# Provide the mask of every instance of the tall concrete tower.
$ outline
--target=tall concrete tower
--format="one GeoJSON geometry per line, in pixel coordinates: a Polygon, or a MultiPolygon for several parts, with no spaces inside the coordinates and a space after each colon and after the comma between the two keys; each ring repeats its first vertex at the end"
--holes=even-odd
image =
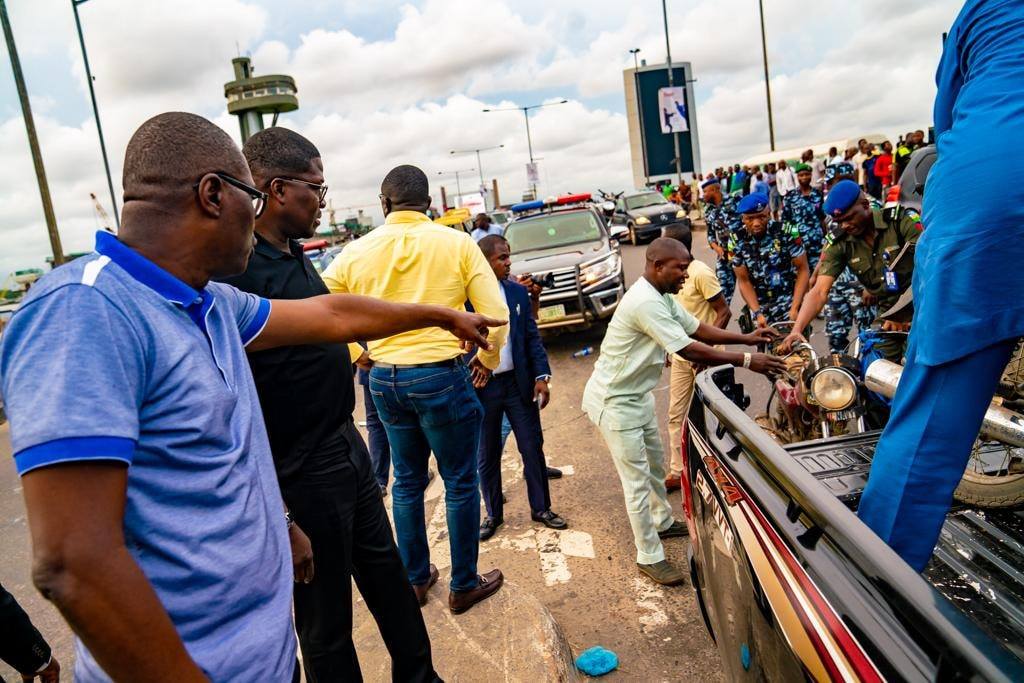
{"type": "Polygon", "coordinates": [[[224,85],[225,96],[228,102],[227,107],[229,113],[238,117],[243,145],[250,136],[264,128],[263,114],[273,114],[272,125],[276,125],[278,115],[283,112],[290,112],[298,109],[297,90],[294,79],[286,75],[272,75],[254,76],[250,57],[236,57],[232,62],[236,79],[224,85]]]}

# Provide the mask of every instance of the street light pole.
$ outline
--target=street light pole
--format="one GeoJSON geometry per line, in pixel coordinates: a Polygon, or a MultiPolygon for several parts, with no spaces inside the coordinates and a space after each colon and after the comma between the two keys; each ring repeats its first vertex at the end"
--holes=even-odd
{"type": "Polygon", "coordinates": [[[106,147],[99,114],[90,67],[84,40],[78,9],[78,5],[82,4],[88,0],[71,0],[74,15],[84,63],[86,74],[101,150],[116,227],[119,232],[120,226],[119,215],[106,147]]]}
{"type": "Polygon", "coordinates": [[[461,188],[460,174],[462,173],[473,172],[477,170],[475,167],[470,169],[458,169],[460,170],[446,172],[442,171],[437,172],[438,176],[450,175],[454,175],[456,180],[458,194],[457,195],[458,200],[461,200],[462,193],[461,188]]]}
{"type": "Polygon", "coordinates": [[[639,84],[638,71],[638,53],[642,50],[639,48],[633,48],[628,51],[634,56],[634,85],[638,114],[639,130],[640,134],[644,181],[645,187],[649,184],[649,178],[647,165],[646,144],[646,139],[643,118],[643,110],[639,84]]]}
{"type": "MultiPolygon", "coordinates": [[[[568,103],[567,99],[560,100],[562,101],[530,105],[519,107],[508,107],[496,109],[486,108],[482,111],[486,113],[490,112],[520,110],[524,113],[526,128],[530,164],[534,164],[534,159],[532,151],[532,143],[529,124],[529,111],[532,109],[568,103]]],[[[536,197],[536,184],[531,182],[531,190],[536,197]]]]}
{"type": "Polygon", "coordinates": [[[770,146],[771,151],[775,151],[775,141],[770,86],[768,62],[767,58],[766,39],[763,5],[763,0],[759,0],[760,24],[761,30],[764,73],[767,105],[770,146]]]}
{"type": "Polygon", "coordinates": [[[0,16],[7,47],[28,137],[50,242],[53,255],[53,263],[55,267],[64,264],[64,256],[49,190],[28,94],[14,40],[12,29],[7,12],[5,0],[0,0],[0,16]]]}
{"type": "MultiPolygon", "coordinates": [[[[667,14],[667,0],[662,0],[664,28],[666,44],[666,54],[668,78],[668,84],[670,88],[674,87],[673,68],[671,56],[669,33],[667,14]]],[[[672,132],[673,138],[677,184],[681,186],[683,184],[681,166],[681,156],[678,132],[672,132]]]]}
{"type": "Polygon", "coordinates": [[[485,196],[485,205],[486,203],[486,191],[483,171],[482,170],[481,152],[495,150],[503,148],[505,144],[498,144],[500,145],[490,147],[467,150],[451,150],[449,155],[458,155],[475,153],[478,163],[477,168],[479,172],[480,184],[481,191],[485,196]]]}

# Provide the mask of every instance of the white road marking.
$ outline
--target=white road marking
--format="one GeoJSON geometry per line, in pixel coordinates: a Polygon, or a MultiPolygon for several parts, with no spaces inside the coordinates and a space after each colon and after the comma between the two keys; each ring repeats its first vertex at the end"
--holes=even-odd
{"type": "Polygon", "coordinates": [[[645,627],[657,627],[667,625],[668,621],[668,616],[661,605],[666,597],[664,591],[650,580],[637,577],[634,581],[634,587],[637,592],[636,605],[646,612],[639,617],[640,623],[645,627]]]}
{"type": "MultiPolygon", "coordinates": [[[[595,556],[591,534],[576,530],[555,530],[542,528],[529,530],[518,536],[501,536],[498,544],[501,549],[523,552],[536,551],[539,555],[541,570],[546,585],[551,586],[561,583],[568,583],[572,577],[568,562],[568,557],[591,559],[595,556]]],[[[481,547],[481,553],[486,549],[486,545],[481,547]]]]}

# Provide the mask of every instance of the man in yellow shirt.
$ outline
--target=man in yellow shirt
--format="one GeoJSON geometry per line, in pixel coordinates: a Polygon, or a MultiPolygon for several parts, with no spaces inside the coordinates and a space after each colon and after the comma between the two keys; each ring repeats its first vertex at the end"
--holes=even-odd
{"type": "MultiPolygon", "coordinates": [[[[423,330],[369,342],[368,351],[372,363],[369,390],[389,438],[394,468],[393,509],[398,548],[422,605],[439,572],[430,562],[424,515],[424,491],[428,483],[427,464],[432,451],[445,484],[447,517],[452,566],[449,601],[451,612],[460,614],[498,590],[504,579],[498,568],[480,576],[477,572],[480,514],[477,455],[483,411],[462,358],[460,342],[444,330],[423,330]]],[[[380,196],[386,224],[347,247],[322,275],[331,292],[366,295],[388,301],[438,304],[461,310],[468,300],[477,312],[507,322],[508,314],[495,274],[470,235],[432,222],[426,214],[431,202],[426,174],[414,166],[400,165],[388,173],[382,183],[380,196]]],[[[489,350],[481,349],[475,361],[493,371],[508,332],[507,324],[491,331],[489,350]]]]}
{"type": "MultiPolygon", "coordinates": [[[[692,362],[674,354],[671,358],[668,421],[670,463],[667,463],[668,475],[665,481],[666,491],[680,490],[683,464],[681,449],[682,427],[689,409],[693,393],[696,367],[692,362]]],[[[687,268],[687,280],[674,297],[682,308],[693,315],[698,321],[724,330],[731,317],[731,312],[723,294],[722,287],[714,271],[706,264],[694,258],[687,268]]],[[[690,236],[688,231],[674,227],[663,230],[663,236],[675,239],[685,245],[690,236]]]]}

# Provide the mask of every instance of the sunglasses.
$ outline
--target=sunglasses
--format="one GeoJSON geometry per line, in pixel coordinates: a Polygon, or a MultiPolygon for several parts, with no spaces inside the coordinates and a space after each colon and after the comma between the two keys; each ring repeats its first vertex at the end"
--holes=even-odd
{"type": "MultiPolygon", "coordinates": [[[[267,194],[259,190],[228,174],[221,172],[212,172],[218,177],[226,183],[235,187],[246,193],[250,196],[255,214],[255,218],[259,218],[265,210],[267,202],[267,194]]],[[[193,189],[198,189],[201,183],[197,182],[193,185],[193,189]]]]}
{"type": "Polygon", "coordinates": [[[325,184],[318,184],[296,178],[282,176],[278,176],[271,180],[281,180],[290,182],[299,183],[306,185],[318,193],[319,201],[324,202],[329,187],[325,184]]]}

